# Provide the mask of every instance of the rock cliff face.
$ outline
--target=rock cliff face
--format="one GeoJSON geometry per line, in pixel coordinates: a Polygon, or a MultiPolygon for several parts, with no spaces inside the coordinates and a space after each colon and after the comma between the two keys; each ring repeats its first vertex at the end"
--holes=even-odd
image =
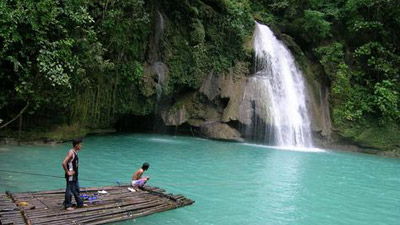
{"type": "Polygon", "coordinates": [[[201,126],[201,130],[202,134],[203,134],[209,138],[221,140],[226,140],[243,141],[243,138],[241,138],[241,134],[238,131],[227,124],[218,122],[213,122],[215,123],[206,123],[201,126]]]}
{"type": "MultiPolygon", "coordinates": [[[[180,127],[189,127],[204,137],[221,140],[240,141],[248,140],[257,141],[257,136],[249,128],[254,120],[262,120],[260,124],[269,124],[264,118],[268,118],[266,107],[261,107],[261,103],[254,104],[260,99],[267,98],[265,90],[260,89],[258,82],[252,75],[253,62],[237,61],[234,66],[225,72],[217,74],[212,71],[205,77],[199,88],[176,96],[173,104],[163,108],[161,114],[163,123],[167,126],[180,127]]],[[[329,87],[324,70],[320,64],[311,61],[288,35],[280,33],[278,38],[285,43],[294,55],[306,81],[307,99],[306,103],[311,122],[311,127],[315,146],[320,147],[369,152],[381,152],[369,146],[355,140],[346,139],[337,133],[334,129],[331,121],[329,105],[329,87]]],[[[144,81],[148,89],[142,92],[152,95],[156,93],[157,81],[157,71],[149,64],[144,70],[144,81]]],[[[166,64],[162,65],[165,71],[169,71],[166,64]]]]}
{"type": "MultiPolygon", "coordinates": [[[[237,61],[232,68],[225,72],[218,74],[212,71],[206,76],[198,89],[175,96],[174,103],[167,107],[162,108],[161,116],[163,121],[166,126],[189,126],[208,138],[239,141],[246,139],[260,142],[261,136],[267,136],[269,120],[267,102],[269,97],[264,85],[260,85],[261,79],[253,75],[252,67],[254,67],[254,62],[244,61],[237,61]],[[264,133],[256,132],[256,129],[264,130],[264,133]]],[[[285,43],[295,56],[299,67],[303,72],[307,85],[307,107],[311,120],[311,125],[314,137],[320,139],[317,144],[330,139],[332,129],[329,112],[328,96],[328,89],[323,80],[323,71],[310,62],[290,36],[280,33],[278,37],[285,43]]],[[[145,67],[147,76],[147,82],[154,90],[156,73],[152,67],[145,67]]],[[[247,43],[247,47],[252,45],[247,43]]],[[[168,68],[163,69],[168,71],[168,68]]]]}
{"type": "MultiPolygon", "coordinates": [[[[143,74],[140,87],[141,93],[152,101],[157,101],[155,109],[157,116],[157,126],[161,124],[185,132],[190,131],[209,138],[240,141],[244,140],[257,141],[271,133],[268,129],[269,119],[268,112],[258,100],[267,98],[265,90],[260,89],[257,79],[253,77],[255,67],[251,28],[246,30],[247,37],[237,42],[225,40],[228,36],[220,36],[226,33],[217,32],[219,28],[204,18],[221,18],[221,14],[215,12],[213,8],[203,4],[195,7],[197,9],[183,7],[178,10],[188,10],[193,13],[191,20],[184,23],[179,18],[169,12],[176,10],[172,1],[155,11],[155,32],[150,38],[147,60],[143,67],[143,74]],[[230,69],[223,67],[223,72],[214,72],[221,71],[221,62],[230,64],[233,60],[237,60],[230,69]],[[206,49],[214,49],[217,42],[221,49],[217,53],[206,49]],[[260,135],[254,130],[265,130],[260,135]],[[229,51],[232,49],[242,49],[239,51],[229,51]],[[228,44],[221,47],[221,43],[228,44]]],[[[323,147],[336,146],[358,146],[370,148],[374,146],[385,146],[388,138],[379,139],[380,144],[370,143],[371,136],[377,133],[373,127],[367,129],[361,128],[358,135],[354,130],[344,131],[339,127],[334,128],[331,122],[329,101],[330,89],[329,73],[330,69],[316,60],[312,53],[301,48],[292,37],[281,31],[288,32],[283,28],[272,24],[271,28],[278,39],[284,42],[293,55],[305,79],[307,100],[306,104],[310,121],[314,145],[323,147]]],[[[396,143],[396,131],[389,139],[396,143]]]]}
{"type": "MultiPolygon", "coordinates": [[[[167,126],[177,126],[185,124],[197,129],[201,134],[209,138],[226,140],[241,141],[245,139],[256,139],[248,133],[246,128],[250,125],[255,118],[268,118],[266,107],[261,107],[262,103],[255,104],[255,101],[267,98],[266,91],[261,89],[257,79],[251,76],[249,69],[250,63],[242,62],[237,62],[231,70],[225,73],[219,74],[210,73],[204,80],[199,89],[183,96],[179,96],[175,104],[162,113],[164,122],[167,126]]],[[[330,117],[329,116],[327,88],[312,79],[313,85],[308,85],[308,108],[313,121],[312,125],[312,129],[316,137],[323,139],[328,139],[331,133],[330,117]]],[[[262,121],[268,125],[268,121],[262,121]]]]}
{"type": "Polygon", "coordinates": [[[246,63],[238,62],[228,73],[224,73],[219,75],[211,73],[205,78],[200,88],[197,90],[178,97],[177,101],[169,108],[162,112],[162,116],[164,123],[168,126],[178,126],[185,123],[199,130],[204,136],[215,139],[243,141],[240,132],[228,123],[236,121],[245,124],[251,123],[251,117],[249,112],[251,108],[249,102],[242,98],[248,81],[246,76],[248,72],[246,63]],[[240,107],[242,103],[250,106],[248,107],[240,107]]]}

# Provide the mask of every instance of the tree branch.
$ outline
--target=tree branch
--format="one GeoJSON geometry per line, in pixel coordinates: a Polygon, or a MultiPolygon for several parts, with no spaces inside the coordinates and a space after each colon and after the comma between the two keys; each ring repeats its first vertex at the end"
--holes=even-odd
{"type": "Polygon", "coordinates": [[[29,105],[29,101],[28,101],[25,106],[19,113],[16,117],[6,123],[1,126],[0,125],[0,129],[4,128],[5,127],[20,117],[28,107],[29,105]]]}

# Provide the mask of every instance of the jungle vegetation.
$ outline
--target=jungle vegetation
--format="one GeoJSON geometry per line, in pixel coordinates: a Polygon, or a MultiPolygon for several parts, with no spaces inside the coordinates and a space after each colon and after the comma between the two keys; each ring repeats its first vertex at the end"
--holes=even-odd
{"type": "MultiPolygon", "coordinates": [[[[238,61],[253,61],[252,54],[247,45],[251,37],[256,20],[292,37],[306,57],[323,68],[322,79],[326,80],[330,91],[330,108],[334,126],[343,136],[368,139],[382,133],[396,137],[399,132],[400,112],[400,74],[400,2],[396,0],[173,0],[113,0],[73,0],[67,1],[55,0],[2,0],[0,4],[0,87],[0,133],[11,133],[20,127],[25,132],[34,131],[38,133],[68,127],[64,132],[85,132],[85,129],[112,127],[126,115],[143,116],[154,114],[157,96],[145,94],[143,75],[145,65],[151,62],[152,54],[152,40],[158,11],[164,16],[166,25],[162,41],[156,54],[168,67],[170,78],[166,93],[172,98],[198,88],[204,77],[212,71],[216,73],[228,70],[238,61]],[[372,127],[369,135],[362,131],[372,127]]],[[[377,146],[382,146],[385,140],[379,138],[377,146]]]]}

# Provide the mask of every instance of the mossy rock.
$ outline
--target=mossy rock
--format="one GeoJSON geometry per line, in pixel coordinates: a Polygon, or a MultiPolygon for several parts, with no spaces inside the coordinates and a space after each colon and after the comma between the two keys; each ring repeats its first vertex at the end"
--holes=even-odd
{"type": "Polygon", "coordinates": [[[304,54],[300,47],[297,44],[292,37],[286,34],[282,33],[278,36],[280,40],[284,42],[286,46],[290,49],[293,54],[300,56],[304,56],[304,54]]]}
{"type": "Polygon", "coordinates": [[[250,73],[249,69],[250,63],[241,61],[236,61],[232,70],[233,77],[234,81],[239,80],[249,75],[250,73]]]}
{"type": "Polygon", "coordinates": [[[143,67],[143,75],[140,81],[140,91],[145,97],[149,97],[155,94],[156,94],[156,88],[157,84],[156,80],[158,80],[158,76],[157,72],[151,65],[147,64],[146,63],[143,67]]]}
{"type": "Polygon", "coordinates": [[[400,129],[399,125],[395,124],[388,124],[384,126],[380,126],[372,123],[368,123],[370,124],[364,126],[357,124],[357,125],[338,128],[339,134],[347,138],[354,140],[354,142],[358,143],[362,146],[370,147],[375,148],[382,150],[389,151],[396,151],[400,150],[400,129]]]}
{"type": "Polygon", "coordinates": [[[204,42],[205,36],[205,30],[203,25],[200,20],[197,19],[193,21],[192,25],[192,29],[193,29],[191,33],[191,41],[193,45],[196,45],[204,42]]]}
{"type": "Polygon", "coordinates": [[[253,33],[250,33],[244,40],[243,49],[245,50],[246,54],[252,55],[254,54],[253,43],[253,33]]]}
{"type": "Polygon", "coordinates": [[[170,114],[171,116],[175,113],[180,111],[181,109],[185,109],[185,114],[186,120],[191,119],[206,119],[207,109],[207,104],[205,104],[206,100],[205,99],[201,99],[201,95],[195,92],[189,92],[179,97],[176,102],[168,111],[166,115],[170,114]]]}

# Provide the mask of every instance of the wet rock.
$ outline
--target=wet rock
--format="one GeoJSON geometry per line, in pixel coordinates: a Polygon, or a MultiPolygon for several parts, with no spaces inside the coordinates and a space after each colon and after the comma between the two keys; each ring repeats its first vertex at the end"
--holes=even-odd
{"type": "Polygon", "coordinates": [[[166,65],[164,63],[160,62],[156,62],[152,64],[145,64],[143,67],[143,74],[141,79],[140,82],[141,83],[140,88],[141,93],[146,97],[149,97],[155,94],[160,94],[164,86],[166,86],[168,81],[168,69],[166,65]]]}
{"type": "Polygon", "coordinates": [[[197,127],[201,127],[205,122],[204,120],[198,119],[190,119],[187,121],[190,126],[197,127]]]}
{"type": "Polygon", "coordinates": [[[200,130],[202,134],[208,137],[208,138],[222,140],[237,141],[242,142],[243,140],[239,131],[231,127],[228,124],[217,122],[213,123],[208,123],[203,125],[200,130]]]}
{"type": "Polygon", "coordinates": [[[219,81],[220,79],[211,72],[207,77],[202,84],[202,85],[199,90],[200,92],[201,93],[205,95],[211,101],[213,101],[218,94],[219,96],[220,92],[219,81]]]}
{"type": "Polygon", "coordinates": [[[168,111],[162,113],[161,116],[166,126],[178,126],[184,123],[189,119],[188,114],[184,106],[180,107],[182,108],[173,108],[168,111]]]}
{"type": "MultiPolygon", "coordinates": [[[[243,98],[245,90],[246,84],[246,80],[244,79],[240,81],[228,86],[228,85],[224,86],[224,91],[226,95],[224,97],[229,97],[229,101],[227,106],[224,111],[222,119],[223,122],[235,121],[239,121],[244,124],[251,124],[251,111],[252,111],[250,102],[247,101],[243,98]]],[[[228,76],[228,81],[230,78],[228,76]]]]}
{"type": "Polygon", "coordinates": [[[151,65],[147,64],[146,63],[143,67],[143,74],[141,79],[140,82],[141,83],[140,88],[141,93],[146,97],[149,97],[156,93],[157,79],[158,75],[156,70],[151,65]]]}
{"type": "Polygon", "coordinates": [[[307,106],[311,120],[311,128],[314,133],[318,133],[325,139],[329,141],[331,139],[332,131],[332,125],[330,116],[329,105],[329,92],[327,87],[315,81],[312,80],[307,83],[307,96],[308,94],[307,102],[307,106]]]}
{"type": "Polygon", "coordinates": [[[286,46],[290,49],[293,54],[300,55],[304,55],[304,54],[301,49],[297,44],[292,37],[286,34],[282,33],[281,32],[278,36],[279,39],[284,42],[286,46]]]}

